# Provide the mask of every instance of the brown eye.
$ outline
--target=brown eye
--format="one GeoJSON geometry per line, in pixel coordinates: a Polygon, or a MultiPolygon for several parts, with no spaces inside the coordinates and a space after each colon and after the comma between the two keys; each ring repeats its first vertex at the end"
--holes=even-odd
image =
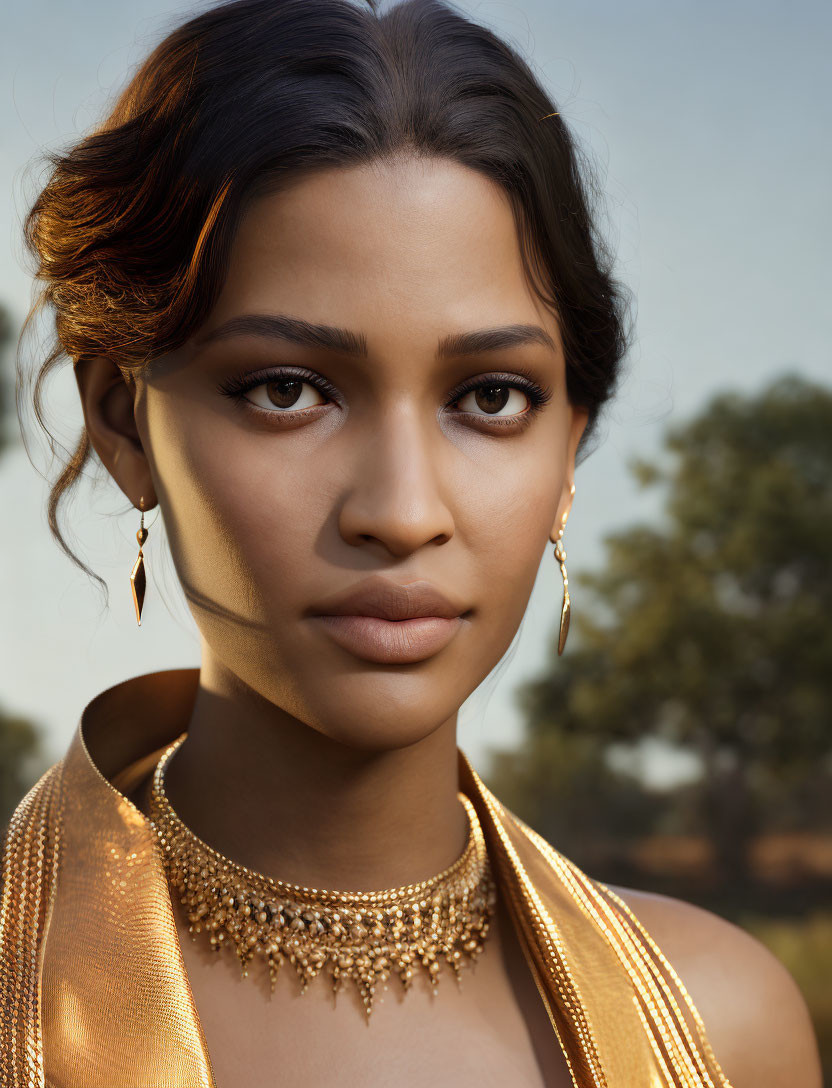
{"type": "Polygon", "coordinates": [[[268,411],[279,410],[285,412],[292,409],[297,410],[313,407],[325,403],[326,399],[311,383],[297,378],[280,378],[270,381],[261,383],[250,390],[247,396],[256,406],[268,411]]]}
{"type": "Polygon", "coordinates": [[[522,414],[528,406],[530,397],[522,391],[507,384],[495,384],[484,384],[471,391],[459,400],[460,411],[478,414],[496,415],[500,413],[507,415],[522,414]],[[503,409],[508,406],[512,407],[510,411],[503,413],[503,409]],[[466,406],[466,401],[473,402],[473,406],[466,406]]]}

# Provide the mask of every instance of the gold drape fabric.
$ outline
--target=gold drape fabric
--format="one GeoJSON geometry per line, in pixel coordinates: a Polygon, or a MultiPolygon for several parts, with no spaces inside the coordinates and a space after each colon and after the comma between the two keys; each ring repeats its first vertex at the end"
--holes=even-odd
{"type": "MultiPolygon", "coordinates": [[[[151,672],[106,689],[85,708],[65,756],[48,771],[17,807],[4,840],[0,910],[0,1086],[13,1088],[214,1088],[210,1058],[183,962],[162,861],[149,822],[126,796],[170,743],[181,735],[197,692],[198,668],[151,672]]],[[[602,883],[588,876],[497,801],[458,749],[459,787],[473,802],[482,824],[496,878],[576,1088],[731,1088],[709,1045],[702,1020],[677,974],[626,904],[602,883]]]]}

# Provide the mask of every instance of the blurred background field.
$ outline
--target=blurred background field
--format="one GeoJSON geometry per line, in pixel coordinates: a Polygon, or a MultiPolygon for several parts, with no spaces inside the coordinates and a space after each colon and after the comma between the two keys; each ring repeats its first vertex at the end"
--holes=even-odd
{"type": "MultiPolygon", "coordinates": [[[[510,40],[531,61],[599,172],[605,195],[598,222],[618,256],[618,273],[636,297],[636,335],[619,391],[603,422],[598,447],[578,470],[576,499],[566,535],[573,618],[566,653],[558,659],[554,640],[562,593],[559,570],[548,549],[521,629],[503,661],[460,713],[460,744],[503,801],[594,877],[687,898],[729,918],[762,940],[793,973],[809,1004],[832,1088],[832,683],[832,381],[830,288],[832,8],[819,2],[660,5],[644,0],[553,7],[550,0],[467,0],[456,5],[510,40]]],[[[199,642],[157,521],[146,549],[149,599],[138,631],[127,579],[135,556],[135,511],[105,480],[85,479],[63,522],[71,542],[111,587],[109,607],[52,542],[46,523],[46,490],[60,468],[26,417],[27,454],[13,412],[13,352],[32,289],[19,224],[37,190],[44,151],[69,144],[93,123],[134,66],[185,13],[208,6],[167,0],[135,0],[129,9],[95,0],[68,5],[32,0],[5,13],[0,45],[0,230],[0,716],[0,824],[38,774],[63,753],[84,705],[106,686],[145,671],[199,664],[199,642]]],[[[46,390],[50,422],[62,445],[72,448],[82,420],[70,369],[63,370],[46,390]]],[[[29,373],[39,363],[50,328],[39,325],[23,357],[29,373]]]]}

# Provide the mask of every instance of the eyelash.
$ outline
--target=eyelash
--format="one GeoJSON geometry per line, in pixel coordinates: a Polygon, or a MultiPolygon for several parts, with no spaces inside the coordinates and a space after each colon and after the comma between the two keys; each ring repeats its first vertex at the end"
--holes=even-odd
{"type": "MultiPolygon", "coordinates": [[[[540,386],[528,372],[519,367],[512,373],[496,373],[464,380],[446,403],[446,408],[456,403],[469,393],[478,389],[494,386],[505,386],[519,390],[528,396],[529,407],[521,413],[503,417],[464,411],[460,413],[491,422],[486,425],[496,428],[509,426],[515,429],[528,425],[536,414],[549,403],[552,397],[552,389],[540,386]]],[[[268,416],[302,417],[306,413],[324,405],[316,405],[306,409],[280,411],[276,408],[274,412],[259,407],[247,399],[244,394],[270,382],[282,379],[294,379],[311,385],[336,402],[340,399],[337,389],[326,379],[310,371],[292,368],[281,368],[258,375],[239,374],[218,386],[221,393],[238,402],[246,401],[245,410],[268,416]]]]}

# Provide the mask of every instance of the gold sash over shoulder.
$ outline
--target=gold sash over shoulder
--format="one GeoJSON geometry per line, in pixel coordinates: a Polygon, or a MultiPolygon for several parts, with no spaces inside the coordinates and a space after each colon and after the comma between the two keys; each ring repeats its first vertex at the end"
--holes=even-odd
{"type": "MultiPolygon", "coordinates": [[[[0,909],[0,1083],[7,1088],[214,1088],[210,1059],[182,959],[166,877],[150,824],[127,797],[188,721],[198,685],[198,668],[146,673],[105,690],[86,707],[65,756],[44,775],[17,807],[5,838],[0,909]]],[[[522,947],[577,1088],[731,1088],[709,1046],[699,1014],[669,963],[623,901],[602,883],[585,874],[497,801],[458,749],[459,787],[473,802],[484,830],[497,884],[506,900],[522,947]]]]}

